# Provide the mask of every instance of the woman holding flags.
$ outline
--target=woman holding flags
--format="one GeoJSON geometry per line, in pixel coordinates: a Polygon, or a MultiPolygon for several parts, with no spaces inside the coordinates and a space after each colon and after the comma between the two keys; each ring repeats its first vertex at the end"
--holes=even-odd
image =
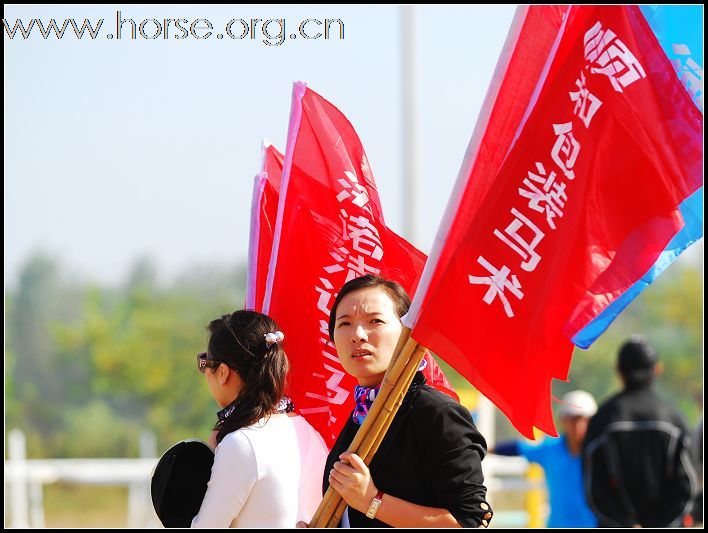
{"type": "Polygon", "coordinates": [[[349,505],[342,518],[342,525],[354,527],[487,527],[492,515],[486,496],[481,462],[486,453],[486,442],[474,425],[468,410],[449,397],[426,385],[422,373],[417,372],[400,408],[369,467],[355,454],[346,452],[378,392],[403,328],[400,318],[409,310],[410,298],[399,284],[370,275],[348,281],[340,291],[332,307],[329,323],[329,333],[344,369],[360,382],[355,391],[355,407],[328,456],[324,477],[324,490],[331,486],[349,505]]]}

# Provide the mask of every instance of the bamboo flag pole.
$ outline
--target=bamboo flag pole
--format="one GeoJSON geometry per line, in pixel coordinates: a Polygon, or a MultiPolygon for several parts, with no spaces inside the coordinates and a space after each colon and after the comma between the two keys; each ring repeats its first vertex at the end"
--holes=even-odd
{"type": "MultiPolygon", "coordinates": [[[[400,376],[405,370],[411,354],[418,344],[410,338],[396,358],[390,365],[374,404],[366,418],[349,447],[348,451],[355,453],[361,457],[365,455],[362,448],[370,449],[372,441],[374,440],[391,413],[390,403],[395,402],[395,395],[400,393],[403,384],[400,376]]],[[[330,487],[327,491],[329,495],[327,507],[323,511],[317,522],[312,522],[318,527],[336,527],[345,505],[339,494],[330,487]],[[337,520],[333,521],[333,516],[339,510],[337,520]]]]}
{"type": "MultiPolygon", "coordinates": [[[[364,440],[356,452],[368,467],[394,419],[397,412],[401,405],[425,354],[425,347],[420,345],[413,341],[414,347],[406,366],[398,381],[394,390],[388,397],[372,429],[365,435],[364,440]]],[[[347,503],[340,497],[334,512],[325,527],[337,527],[347,503]]]]}
{"type": "MultiPolygon", "coordinates": [[[[364,422],[347,450],[360,456],[368,466],[386,433],[406,393],[425,354],[425,349],[410,337],[410,329],[404,328],[376,399],[364,422]]],[[[336,527],[346,506],[340,495],[330,487],[310,523],[310,527],[336,527]]]]}
{"type": "MultiPolygon", "coordinates": [[[[329,518],[334,510],[332,507],[332,498],[338,494],[333,490],[327,490],[317,510],[310,521],[310,527],[315,527],[315,524],[321,524],[321,517],[324,512],[329,518]]],[[[374,402],[366,418],[371,418],[371,421],[367,423],[366,419],[349,446],[349,452],[356,446],[357,448],[364,434],[372,425],[383,405],[383,401],[378,403],[374,402]]],[[[405,327],[400,336],[387,370],[386,373],[392,372],[397,372],[396,362],[410,336],[411,330],[405,327]]],[[[384,398],[391,391],[387,389],[384,391],[379,391],[377,398],[384,398]]]]}
{"type": "MultiPolygon", "coordinates": [[[[364,440],[356,452],[368,466],[371,461],[393,420],[418,369],[426,349],[414,342],[413,352],[408,359],[406,366],[396,385],[395,391],[389,395],[372,429],[364,436],[364,440]]],[[[337,527],[346,506],[346,502],[340,498],[335,510],[328,523],[324,524],[325,527],[337,527]]]]}
{"type": "MultiPolygon", "coordinates": [[[[389,426],[400,407],[420,365],[421,362],[425,355],[426,349],[423,345],[417,344],[405,371],[403,386],[400,394],[396,395],[396,400],[391,408],[387,409],[387,404],[383,408],[384,410],[390,410],[390,419],[389,426]]],[[[376,439],[373,443],[370,450],[366,451],[363,446],[359,449],[366,455],[362,457],[367,465],[371,462],[383,439],[387,431],[379,431],[376,439]]],[[[391,400],[392,396],[389,396],[389,401],[391,400]]]]}
{"type": "MultiPolygon", "coordinates": [[[[382,399],[380,402],[375,401],[362,425],[355,436],[348,450],[355,453],[365,434],[372,426],[377,417],[385,400],[391,389],[389,388],[384,389],[383,384],[376,400],[382,399]]],[[[323,499],[310,522],[310,527],[324,527],[322,515],[325,514],[327,522],[337,504],[331,500],[339,495],[331,488],[326,491],[323,499]]],[[[392,373],[400,375],[401,368],[396,366],[400,355],[409,339],[410,333],[410,329],[404,328],[400,336],[393,356],[386,373],[387,376],[392,373]]]]}

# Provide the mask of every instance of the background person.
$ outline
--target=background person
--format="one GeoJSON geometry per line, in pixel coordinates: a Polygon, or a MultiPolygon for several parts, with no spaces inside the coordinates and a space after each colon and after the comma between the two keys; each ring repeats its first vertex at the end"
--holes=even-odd
{"type": "Polygon", "coordinates": [[[606,401],[590,421],[584,444],[583,454],[585,490],[588,501],[602,527],[673,527],[689,524],[692,504],[695,494],[696,475],[689,455],[690,445],[685,423],[677,411],[657,395],[653,388],[655,378],[661,369],[656,352],[643,336],[634,335],[619,349],[617,370],[624,384],[624,389],[606,401]]]}
{"type": "Polygon", "coordinates": [[[492,452],[499,455],[516,456],[524,456],[527,460],[540,464],[544,471],[548,491],[550,511],[546,526],[552,528],[597,527],[597,519],[589,507],[585,499],[582,476],[582,443],[585,436],[590,418],[597,412],[597,404],[590,393],[577,389],[564,395],[558,411],[563,434],[557,438],[546,438],[540,443],[532,443],[521,441],[498,443],[492,452]]]}

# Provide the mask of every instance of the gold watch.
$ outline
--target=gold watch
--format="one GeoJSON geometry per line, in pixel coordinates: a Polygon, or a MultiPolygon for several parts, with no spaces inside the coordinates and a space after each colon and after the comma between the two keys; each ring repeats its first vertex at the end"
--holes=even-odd
{"type": "Polygon", "coordinates": [[[378,490],[377,494],[372,500],[368,509],[366,513],[366,518],[373,519],[376,515],[378,510],[382,502],[383,495],[384,495],[383,491],[378,490]]]}

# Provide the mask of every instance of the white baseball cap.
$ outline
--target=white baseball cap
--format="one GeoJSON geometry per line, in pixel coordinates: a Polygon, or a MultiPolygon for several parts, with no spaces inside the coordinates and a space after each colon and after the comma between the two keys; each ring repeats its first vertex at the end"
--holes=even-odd
{"type": "Polygon", "coordinates": [[[581,416],[592,417],[597,411],[597,403],[591,394],[585,391],[580,390],[576,390],[567,393],[563,397],[558,411],[560,416],[581,416]]]}

